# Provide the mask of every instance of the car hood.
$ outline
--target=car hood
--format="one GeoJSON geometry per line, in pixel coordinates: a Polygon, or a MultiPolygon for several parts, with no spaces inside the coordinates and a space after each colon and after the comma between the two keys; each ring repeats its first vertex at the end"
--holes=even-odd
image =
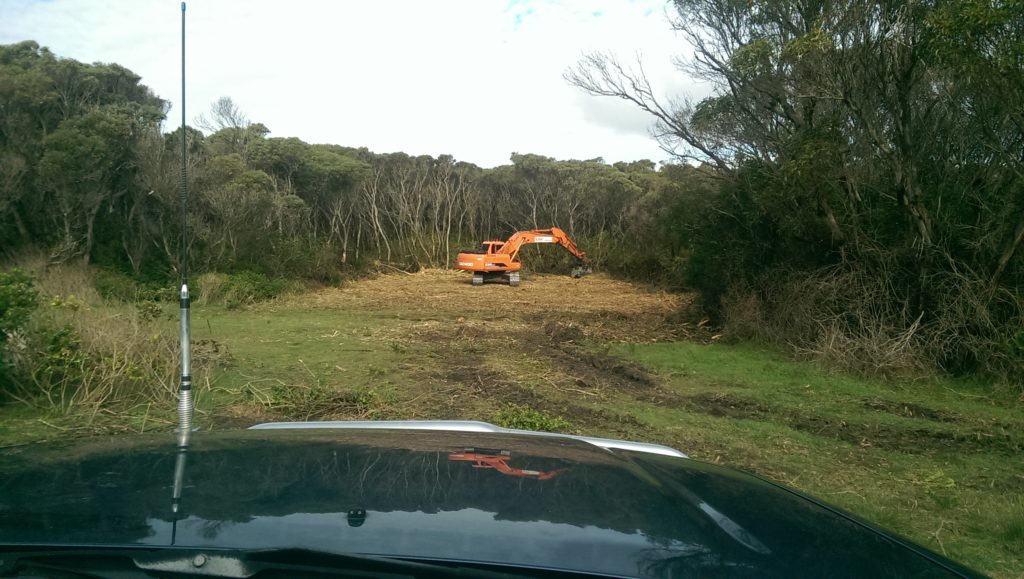
{"type": "Polygon", "coordinates": [[[0,448],[0,541],[4,544],[144,545],[214,548],[302,548],[338,552],[481,562],[631,576],[806,576],[937,577],[971,573],[927,550],[908,543],[782,487],[744,473],[688,459],[619,448],[602,448],[581,440],[504,433],[375,429],[282,429],[197,433],[185,455],[181,502],[172,509],[172,488],[178,450],[169,435],[144,435],[0,448]]]}

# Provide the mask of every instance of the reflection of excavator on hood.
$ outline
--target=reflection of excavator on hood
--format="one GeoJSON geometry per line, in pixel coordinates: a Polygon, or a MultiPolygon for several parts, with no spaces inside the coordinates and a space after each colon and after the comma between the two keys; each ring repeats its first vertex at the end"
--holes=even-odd
{"type": "Polygon", "coordinates": [[[526,244],[543,243],[558,243],[577,258],[577,262],[571,274],[575,279],[592,272],[584,252],[578,249],[574,243],[563,230],[554,227],[550,229],[542,229],[516,232],[507,241],[484,241],[481,250],[473,252],[464,252],[457,254],[456,269],[472,272],[472,285],[481,285],[487,280],[500,279],[512,286],[519,286],[521,264],[519,254],[521,247],[526,244]]]}
{"type": "Polygon", "coordinates": [[[452,461],[458,461],[473,462],[473,468],[491,468],[507,476],[524,477],[533,477],[539,480],[548,480],[559,474],[560,470],[543,471],[520,469],[511,467],[508,463],[511,458],[511,452],[507,450],[489,450],[468,448],[463,452],[449,454],[448,459],[452,461]]]}

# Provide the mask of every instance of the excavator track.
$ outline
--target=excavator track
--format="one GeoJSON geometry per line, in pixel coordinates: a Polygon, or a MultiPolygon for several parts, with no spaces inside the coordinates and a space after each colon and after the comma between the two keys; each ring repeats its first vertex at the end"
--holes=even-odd
{"type": "Polygon", "coordinates": [[[520,272],[476,272],[472,274],[471,283],[474,286],[481,286],[488,282],[492,282],[496,280],[514,287],[519,286],[521,279],[520,272]]]}

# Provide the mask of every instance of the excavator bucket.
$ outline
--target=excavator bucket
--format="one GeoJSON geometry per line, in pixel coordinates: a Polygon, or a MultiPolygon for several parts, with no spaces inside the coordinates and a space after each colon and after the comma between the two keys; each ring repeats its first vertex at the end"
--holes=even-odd
{"type": "Polygon", "coordinates": [[[593,273],[592,266],[585,264],[578,264],[572,269],[571,274],[571,278],[580,278],[586,275],[589,275],[593,273]]]}

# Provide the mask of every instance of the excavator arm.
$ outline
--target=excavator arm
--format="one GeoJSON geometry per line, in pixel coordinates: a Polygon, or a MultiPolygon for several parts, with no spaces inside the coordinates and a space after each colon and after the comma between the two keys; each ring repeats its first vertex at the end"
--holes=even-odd
{"type": "Polygon", "coordinates": [[[577,248],[575,244],[563,230],[554,227],[549,229],[543,229],[515,232],[496,252],[511,256],[513,260],[517,259],[519,251],[523,245],[538,243],[558,243],[583,263],[587,262],[586,254],[577,248]]]}

